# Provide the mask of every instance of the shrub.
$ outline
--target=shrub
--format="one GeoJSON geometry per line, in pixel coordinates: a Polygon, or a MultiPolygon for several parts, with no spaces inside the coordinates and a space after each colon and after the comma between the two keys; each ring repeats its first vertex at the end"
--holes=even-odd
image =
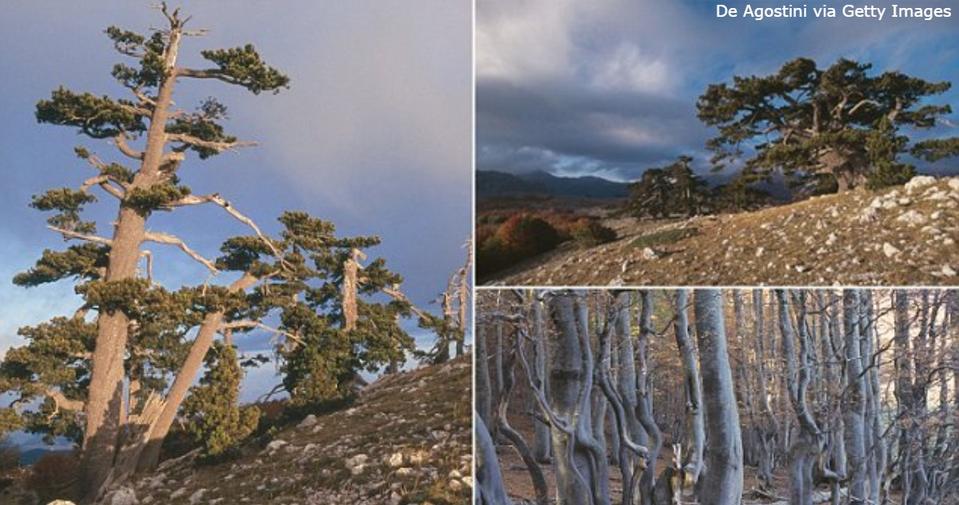
{"type": "Polygon", "coordinates": [[[561,242],[561,237],[555,228],[548,222],[540,218],[525,214],[519,214],[510,217],[502,224],[497,233],[497,237],[501,240],[504,248],[519,259],[531,257],[553,249],[561,242]]]}
{"type": "Polygon", "coordinates": [[[578,244],[589,247],[610,242],[616,240],[617,236],[616,232],[612,229],[603,225],[597,220],[582,218],[574,223],[570,230],[570,235],[578,244]]]}
{"type": "Polygon", "coordinates": [[[642,248],[674,243],[689,237],[695,236],[699,231],[694,228],[678,228],[676,229],[669,229],[655,232],[638,237],[631,242],[630,246],[636,248],[642,248]]]}
{"type": "Polygon", "coordinates": [[[477,271],[477,275],[482,278],[493,274],[509,266],[515,260],[504,247],[502,242],[497,236],[493,235],[488,237],[483,240],[477,240],[477,258],[476,263],[477,271]]]}

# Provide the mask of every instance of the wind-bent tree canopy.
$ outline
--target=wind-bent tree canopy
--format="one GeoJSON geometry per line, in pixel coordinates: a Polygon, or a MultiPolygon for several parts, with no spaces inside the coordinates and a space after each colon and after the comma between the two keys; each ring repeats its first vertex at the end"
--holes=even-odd
{"type": "Polygon", "coordinates": [[[701,213],[709,198],[709,189],[704,179],[695,174],[690,165],[694,159],[688,156],[680,156],[675,162],[664,167],[651,168],[645,171],[640,180],[630,185],[630,200],[628,206],[630,212],[637,216],[646,217],[662,217],[677,214],[689,216],[701,213]]]}
{"type": "Polygon", "coordinates": [[[276,333],[285,386],[295,403],[307,404],[347,394],[356,371],[401,362],[413,343],[396,321],[414,310],[398,289],[402,279],[377,258],[360,267],[362,250],[380,243],[377,237],[337,238],[333,224],[296,211],[281,215],[282,234],[269,238],[256,223],[219,194],[195,195],[180,180],[181,165],[191,153],[202,160],[249,144],[225,132],[226,107],[214,98],[205,99],[193,112],[177,108],[172,99],[175,86],[191,79],[211,79],[245,88],[252,93],[278,92],[290,83],[283,73],[265,64],[253,46],[200,52],[211,65],[198,70],[177,64],[183,38],[203,34],[184,28],[189,18],[161,6],[167,27],[148,36],[110,26],[105,32],[120,54],[133,58],[134,65],[117,64],[111,73],[132,95],[128,100],[58,89],[35,107],[38,122],[73,127],[88,138],[110,140],[118,153],[114,162],[83,147],[75,151],[95,172],[77,188],[56,188],[34,198],[32,207],[53,213],[48,227],[74,243],[61,251],[45,251],[34,267],[13,279],[21,287],[66,280],[75,281],[84,304],[70,317],[60,317],[19,331],[28,344],[9,350],[0,366],[0,391],[15,393],[13,405],[0,410],[1,427],[68,437],[82,445],[80,488],[84,504],[99,498],[110,483],[122,480],[135,470],[149,470],[157,464],[162,443],[187,398],[194,429],[211,455],[223,451],[225,443],[248,434],[251,422],[236,409],[237,358],[228,343],[216,344],[216,364],[201,384],[190,390],[218,336],[261,328],[276,333]],[[250,235],[226,239],[216,260],[206,257],[173,234],[148,229],[147,222],[154,213],[202,205],[214,205],[252,230],[250,235]],[[170,290],[153,282],[153,258],[146,243],[174,246],[202,268],[196,285],[170,290]],[[94,201],[96,188],[117,202],[111,237],[98,235],[97,223],[82,219],[84,206],[94,201]],[[235,280],[225,285],[208,283],[211,276],[229,275],[235,280]],[[371,301],[377,292],[393,297],[388,303],[371,301]],[[279,321],[277,329],[264,326],[266,319],[279,321]]]}
{"type": "Polygon", "coordinates": [[[867,184],[873,187],[902,183],[914,174],[914,167],[901,159],[907,154],[932,162],[959,154],[959,138],[936,139],[915,141],[914,131],[935,128],[951,110],[950,105],[929,104],[926,98],[944,93],[952,85],[948,82],[930,82],[895,71],[889,71],[876,75],[870,72],[872,65],[844,59],[823,70],[809,58],[798,58],[783,65],[777,73],[766,76],[734,77],[733,83],[711,84],[697,102],[698,116],[705,124],[719,128],[719,134],[707,143],[715,155],[713,161],[721,168],[725,162],[744,154],[743,145],[751,147],[743,166],[743,175],[767,177],[775,171],[800,178],[823,177],[834,181],[840,191],[867,184]]]}

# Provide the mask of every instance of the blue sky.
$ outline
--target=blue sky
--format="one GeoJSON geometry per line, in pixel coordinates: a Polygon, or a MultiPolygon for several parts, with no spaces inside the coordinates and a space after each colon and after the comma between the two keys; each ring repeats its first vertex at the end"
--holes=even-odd
{"type": "MultiPolygon", "coordinates": [[[[186,39],[180,54],[182,65],[202,68],[199,50],[253,43],[268,62],[291,76],[291,88],[277,95],[255,95],[216,81],[183,80],[174,98],[178,105],[189,110],[200,100],[213,94],[229,107],[228,131],[259,146],[201,161],[190,157],[180,170],[181,178],[197,193],[218,192],[268,231],[278,230],[276,218],[284,209],[303,210],[336,223],[340,235],[379,235],[384,243],[372,251],[405,278],[404,290],[418,306],[437,311],[429,302],[445,287],[448,276],[465,260],[464,240],[470,235],[471,15],[468,3],[442,0],[299,1],[251,2],[191,2],[183,10],[194,16],[188,27],[210,29],[208,36],[186,39]]],[[[52,187],[76,186],[93,172],[72,154],[73,146],[83,145],[108,160],[117,159],[113,146],[78,135],[70,128],[36,124],[33,106],[61,84],[78,91],[127,97],[109,74],[112,65],[122,60],[102,31],[111,24],[142,33],[164,21],[149,1],[45,1],[6,4],[0,24],[0,70],[4,85],[0,100],[0,154],[3,158],[4,197],[0,204],[0,353],[21,342],[15,329],[75,310],[79,303],[69,282],[28,289],[13,286],[11,276],[31,266],[44,248],[63,248],[63,241],[45,228],[45,215],[28,207],[31,196],[52,187]]],[[[248,232],[243,225],[212,209],[192,209],[151,218],[150,229],[175,233],[204,255],[214,257],[223,238],[248,232]]],[[[153,245],[155,277],[168,286],[203,283],[205,271],[175,250],[153,245]]],[[[90,214],[100,219],[100,234],[109,235],[113,209],[105,196],[90,214]]],[[[266,337],[254,335],[237,340],[242,350],[264,349],[266,337]]],[[[428,338],[411,322],[407,327],[424,342],[428,338]]]]}
{"type": "MultiPolygon", "coordinates": [[[[862,2],[855,5],[953,6],[953,18],[928,22],[896,20],[803,19],[754,21],[747,19],[722,20],[714,18],[716,1],[675,0],[482,0],[477,3],[476,51],[477,69],[477,169],[519,172],[542,169],[560,175],[596,175],[618,180],[634,180],[648,167],[661,165],[684,153],[696,157],[701,169],[705,163],[704,141],[715,133],[696,119],[695,100],[710,83],[730,81],[733,75],[763,75],[775,72],[784,62],[800,56],[811,57],[824,67],[843,57],[874,63],[876,71],[899,70],[932,81],[947,80],[959,85],[959,12],[953,2],[943,0],[862,2]]],[[[729,0],[728,6],[780,6],[791,2],[729,0]]],[[[935,99],[959,108],[959,88],[935,99]]],[[[957,114],[951,115],[952,126],[942,126],[937,134],[956,136],[957,114]]],[[[805,2],[810,8],[825,4],[839,8],[850,1],[805,2]]]]}

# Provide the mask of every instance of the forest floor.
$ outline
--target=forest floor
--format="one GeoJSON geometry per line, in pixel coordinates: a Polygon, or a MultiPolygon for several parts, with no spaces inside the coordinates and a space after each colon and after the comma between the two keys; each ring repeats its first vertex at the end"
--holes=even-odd
{"type": "Polygon", "coordinates": [[[876,191],[861,189],[839,194],[821,196],[794,203],[744,213],[666,220],[646,220],[607,216],[602,223],[618,232],[616,241],[592,247],[582,247],[568,241],[552,251],[526,261],[486,280],[487,285],[601,286],[606,285],[660,286],[735,285],[952,285],[959,282],[959,178],[917,177],[903,186],[876,191]]]}
{"type": "Polygon", "coordinates": [[[273,437],[243,451],[246,455],[236,460],[214,465],[197,465],[187,457],[163,462],[156,473],[115,491],[105,503],[156,504],[285,504],[314,505],[340,503],[355,505],[389,504],[394,505],[431,503],[435,505],[468,504],[472,491],[471,380],[471,354],[442,365],[432,366],[385,377],[365,388],[356,401],[341,410],[308,417],[298,424],[281,430],[273,437]],[[116,493],[133,498],[129,501],[116,501],[116,493]]]}
{"type": "MultiPolygon", "coordinates": [[[[527,469],[516,450],[503,440],[497,446],[497,453],[507,492],[516,505],[535,504],[535,491],[527,469]]],[[[773,475],[773,489],[760,493],[755,492],[760,486],[756,468],[746,466],[744,478],[744,504],[775,505],[787,501],[789,485],[785,475],[773,475]]],[[[533,440],[532,425],[529,417],[514,411],[510,418],[511,425],[523,434],[527,441],[533,440]]],[[[611,503],[617,503],[621,499],[622,481],[618,467],[610,464],[610,481],[611,503]]],[[[670,442],[666,440],[657,462],[656,471],[657,475],[671,463],[672,454],[668,449],[670,442]]],[[[549,489],[549,497],[552,501],[555,496],[555,475],[551,464],[542,465],[549,489]]],[[[827,498],[828,490],[824,486],[816,493],[817,503],[827,498]]],[[[696,503],[689,490],[683,499],[685,503],[696,503]]]]}

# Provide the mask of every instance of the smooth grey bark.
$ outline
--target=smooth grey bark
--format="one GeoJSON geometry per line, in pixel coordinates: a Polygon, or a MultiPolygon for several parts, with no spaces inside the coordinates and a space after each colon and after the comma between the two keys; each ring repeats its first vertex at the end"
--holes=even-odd
{"type": "Polygon", "coordinates": [[[688,453],[688,460],[684,469],[685,476],[693,486],[697,484],[704,465],[703,458],[705,435],[704,420],[702,404],[702,382],[695,352],[689,333],[689,324],[687,310],[689,290],[683,289],[677,289],[675,297],[675,308],[676,314],[674,332],[684,371],[684,386],[686,394],[687,429],[691,447],[688,453]]]}
{"type": "Polygon", "coordinates": [[[488,429],[481,416],[474,411],[474,426],[476,445],[475,451],[477,460],[476,465],[476,478],[477,482],[476,491],[477,505],[511,505],[505,489],[494,444],[488,429]]]}
{"type": "Polygon", "coordinates": [[[488,325],[484,324],[477,324],[476,327],[477,332],[475,346],[475,390],[476,412],[479,417],[483,420],[484,426],[488,426],[491,422],[492,403],[491,394],[491,385],[489,371],[489,364],[487,348],[487,333],[488,325]]]}
{"type": "MultiPolygon", "coordinates": [[[[536,388],[546,388],[547,365],[546,332],[543,301],[534,295],[533,305],[534,331],[533,345],[534,355],[533,359],[535,372],[534,378],[536,388]]],[[[534,431],[533,454],[538,463],[548,463],[551,459],[551,449],[549,424],[543,420],[542,416],[533,416],[534,431]]]]}
{"type": "Polygon", "coordinates": [[[790,475],[790,503],[801,505],[812,505],[814,486],[812,473],[821,445],[819,428],[807,404],[806,392],[809,384],[809,369],[808,354],[809,338],[806,324],[805,293],[801,291],[796,294],[798,345],[790,317],[789,302],[785,290],[777,289],[775,293],[778,304],[779,323],[783,354],[786,362],[786,384],[792,406],[799,425],[799,435],[794,439],[789,451],[791,462],[790,475]]]}
{"type": "Polygon", "coordinates": [[[551,432],[556,482],[556,500],[558,505],[575,505],[594,504],[591,484],[595,473],[589,454],[576,442],[580,431],[578,422],[590,417],[589,408],[583,409],[583,396],[588,407],[589,401],[589,391],[585,389],[587,378],[584,372],[584,351],[581,343],[575,306],[576,294],[565,292],[551,297],[548,304],[550,316],[556,329],[555,340],[550,347],[548,413],[556,418],[551,420],[551,432]]]}
{"type": "Polygon", "coordinates": [[[641,303],[639,320],[640,328],[636,349],[637,373],[637,418],[648,437],[647,446],[648,450],[647,465],[640,479],[639,490],[643,503],[650,503],[654,494],[657,463],[662,445],[662,433],[653,416],[652,396],[650,390],[649,368],[647,362],[647,352],[649,341],[654,333],[651,320],[653,304],[651,294],[648,290],[641,290],[639,294],[641,303]]]}
{"type": "MultiPolygon", "coordinates": [[[[576,319],[582,355],[584,381],[582,398],[580,406],[581,413],[575,434],[577,446],[583,450],[587,457],[591,474],[588,480],[594,503],[598,505],[609,505],[611,498],[609,486],[609,468],[604,436],[601,438],[597,437],[593,422],[594,414],[591,410],[594,394],[598,396],[603,394],[594,388],[594,379],[596,375],[592,346],[589,306],[586,293],[581,293],[575,300],[576,319]]],[[[602,399],[603,416],[605,417],[605,398],[602,399]]]]}
{"type": "Polygon", "coordinates": [[[722,292],[717,289],[697,289],[694,294],[696,329],[701,357],[703,412],[706,421],[705,436],[709,442],[706,454],[705,471],[698,495],[701,505],[735,505],[740,503],[743,490],[743,457],[740,424],[726,342],[722,292]]]}
{"type": "Polygon", "coordinates": [[[611,378],[610,365],[612,361],[612,343],[614,336],[623,330],[618,321],[619,317],[629,317],[628,305],[629,298],[618,298],[613,313],[617,321],[607,322],[607,326],[599,335],[601,353],[599,359],[597,371],[597,381],[600,388],[606,397],[615,419],[615,430],[619,435],[621,446],[630,452],[620,457],[620,467],[624,478],[622,486],[622,504],[627,505],[633,504],[639,476],[647,453],[647,448],[633,439],[633,435],[627,422],[629,417],[626,406],[622,396],[611,378]],[[622,310],[625,303],[627,310],[622,310]]]}
{"type": "Polygon", "coordinates": [[[521,434],[512,427],[508,420],[509,403],[515,377],[514,370],[515,360],[520,347],[523,343],[523,334],[519,331],[514,337],[512,350],[509,352],[503,351],[504,362],[502,389],[495,411],[495,415],[498,433],[512,444],[523,461],[530,475],[536,497],[536,505],[548,505],[548,489],[542,469],[536,461],[528,444],[521,434]]]}
{"type": "MultiPolygon", "coordinates": [[[[868,494],[870,503],[880,503],[880,482],[885,460],[884,447],[881,441],[882,433],[879,417],[879,389],[878,366],[871,366],[866,370],[865,385],[866,396],[865,407],[865,436],[867,460],[868,494]]],[[[861,294],[860,302],[861,328],[861,347],[864,363],[870,363],[879,357],[874,355],[873,345],[875,338],[875,334],[872,292],[865,289],[861,294]]]]}
{"type": "Polygon", "coordinates": [[[773,472],[775,468],[775,444],[778,431],[778,423],[770,402],[770,397],[768,389],[769,379],[767,371],[765,318],[764,307],[764,295],[762,289],[754,289],[752,298],[754,314],[755,334],[755,342],[757,357],[757,382],[761,421],[756,427],[759,446],[758,451],[758,476],[762,487],[768,489],[772,487],[773,472]]]}
{"type": "MultiPolygon", "coordinates": [[[[641,426],[637,417],[638,408],[637,381],[631,319],[630,314],[633,298],[630,292],[623,291],[616,294],[616,303],[619,311],[615,323],[614,339],[617,344],[614,356],[619,366],[616,377],[616,387],[624,412],[624,420],[625,428],[632,441],[643,446],[647,445],[646,433],[641,426]]],[[[634,457],[627,445],[620,442],[618,460],[624,484],[632,482],[633,476],[634,457]]],[[[613,432],[619,434],[617,430],[613,432]]]]}
{"type": "Polygon", "coordinates": [[[865,484],[866,468],[864,410],[865,386],[861,356],[859,316],[860,304],[860,291],[853,289],[843,289],[843,315],[847,383],[845,413],[845,443],[847,451],[849,504],[853,505],[864,504],[867,499],[865,484]]]}

